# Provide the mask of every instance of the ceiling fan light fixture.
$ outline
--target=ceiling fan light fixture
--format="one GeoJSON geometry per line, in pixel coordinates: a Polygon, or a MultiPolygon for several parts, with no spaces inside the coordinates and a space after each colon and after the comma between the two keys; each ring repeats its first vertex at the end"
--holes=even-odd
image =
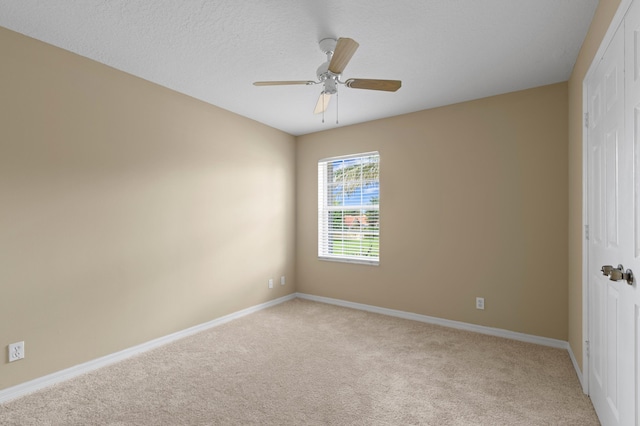
{"type": "Polygon", "coordinates": [[[324,88],[323,92],[331,95],[337,93],[337,79],[335,78],[330,78],[324,81],[324,88]]]}

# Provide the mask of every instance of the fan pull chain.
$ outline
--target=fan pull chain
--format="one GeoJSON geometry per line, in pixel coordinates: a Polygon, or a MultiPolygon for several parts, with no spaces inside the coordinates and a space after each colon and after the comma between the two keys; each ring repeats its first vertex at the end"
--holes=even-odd
{"type": "Polygon", "coordinates": [[[336,90],[336,124],[339,124],[338,119],[338,114],[339,108],[338,110],[339,102],[339,94],[336,90]]]}
{"type": "Polygon", "coordinates": [[[325,121],[325,112],[324,97],[322,99],[323,103],[322,116],[322,122],[324,125],[325,121]]]}

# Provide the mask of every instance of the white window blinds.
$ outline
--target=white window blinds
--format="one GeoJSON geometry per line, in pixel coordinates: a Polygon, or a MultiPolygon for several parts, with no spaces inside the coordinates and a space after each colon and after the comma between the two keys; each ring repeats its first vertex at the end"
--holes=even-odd
{"type": "Polygon", "coordinates": [[[318,162],[318,256],[323,259],[375,264],[379,264],[379,252],[380,240],[379,236],[380,222],[379,208],[380,200],[379,169],[379,152],[373,152],[349,156],[324,159],[318,162]]]}

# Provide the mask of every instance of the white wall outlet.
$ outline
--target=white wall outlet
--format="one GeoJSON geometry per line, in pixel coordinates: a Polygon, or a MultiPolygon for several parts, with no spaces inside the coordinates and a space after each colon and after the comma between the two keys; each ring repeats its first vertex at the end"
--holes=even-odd
{"type": "Polygon", "coordinates": [[[484,310],[485,305],[484,298],[480,297],[476,297],[476,309],[483,310],[484,310]]]}
{"type": "Polygon", "coordinates": [[[271,289],[273,288],[273,280],[271,277],[268,281],[268,288],[271,289]]]}
{"type": "Polygon", "coordinates": [[[20,342],[14,343],[8,346],[8,350],[9,362],[11,362],[19,360],[24,358],[25,356],[24,345],[24,341],[20,342]]]}
{"type": "Polygon", "coordinates": [[[280,281],[280,283],[283,287],[285,284],[285,276],[283,276],[285,275],[281,276],[280,281]]]}

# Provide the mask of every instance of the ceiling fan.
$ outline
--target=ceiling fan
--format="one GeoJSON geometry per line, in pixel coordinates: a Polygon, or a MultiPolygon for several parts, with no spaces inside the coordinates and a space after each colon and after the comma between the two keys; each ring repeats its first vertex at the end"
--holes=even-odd
{"type": "Polygon", "coordinates": [[[320,65],[317,70],[317,75],[318,81],[260,81],[252,83],[256,86],[293,85],[308,85],[323,84],[323,89],[314,110],[315,114],[322,113],[327,109],[331,96],[337,93],[338,83],[350,88],[396,92],[401,86],[401,81],[397,80],[364,79],[352,78],[345,81],[340,80],[342,73],[353,55],[359,46],[357,42],[349,38],[340,38],[337,40],[330,38],[324,38],[319,43],[321,51],[327,55],[327,61],[320,65]]]}

